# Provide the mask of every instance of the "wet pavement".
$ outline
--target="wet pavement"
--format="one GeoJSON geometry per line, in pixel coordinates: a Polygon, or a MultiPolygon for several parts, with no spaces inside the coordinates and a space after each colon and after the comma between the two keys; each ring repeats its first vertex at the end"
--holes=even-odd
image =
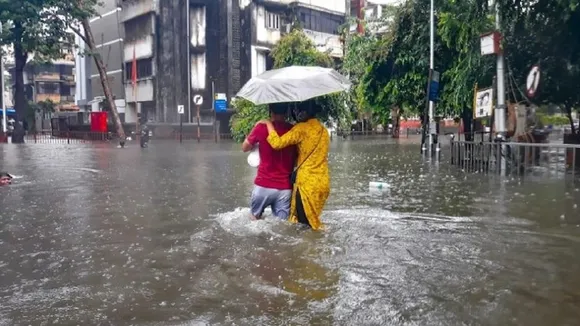
{"type": "Polygon", "coordinates": [[[416,144],[403,139],[400,144],[382,140],[333,141],[331,157],[332,193],[323,217],[328,230],[314,234],[274,220],[249,222],[247,205],[255,170],[246,165],[246,157],[235,144],[152,142],[146,151],[134,146],[120,151],[109,144],[0,146],[1,169],[22,177],[13,186],[0,188],[0,325],[579,325],[580,319],[580,187],[561,178],[525,181],[475,174],[464,174],[443,164],[433,165],[422,162],[416,144]],[[391,186],[386,190],[369,189],[369,181],[384,181],[391,186]]]}

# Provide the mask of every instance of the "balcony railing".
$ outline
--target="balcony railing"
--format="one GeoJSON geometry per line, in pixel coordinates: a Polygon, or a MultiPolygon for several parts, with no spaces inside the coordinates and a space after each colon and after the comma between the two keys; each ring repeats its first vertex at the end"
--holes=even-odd
{"type": "Polygon", "coordinates": [[[69,81],[74,82],[75,80],[75,76],[73,75],[61,75],[60,78],[63,81],[69,81]]]}
{"type": "Polygon", "coordinates": [[[61,103],[74,103],[75,101],[75,97],[73,96],[62,96],[60,97],[61,103]]]}

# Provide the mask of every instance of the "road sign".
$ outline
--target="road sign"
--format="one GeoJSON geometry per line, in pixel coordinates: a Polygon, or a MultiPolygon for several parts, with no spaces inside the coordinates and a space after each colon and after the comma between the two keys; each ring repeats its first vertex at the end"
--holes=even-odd
{"type": "Polygon", "coordinates": [[[203,97],[200,95],[195,95],[193,98],[193,100],[196,106],[197,105],[201,105],[203,102],[203,97]]]}
{"type": "Polygon", "coordinates": [[[492,115],[493,105],[493,88],[489,88],[485,89],[477,90],[476,94],[474,114],[474,118],[477,119],[489,117],[492,115]]]}
{"type": "Polygon", "coordinates": [[[533,66],[528,75],[526,83],[526,92],[528,97],[533,98],[536,94],[540,80],[540,71],[539,66],[533,66]]]}
{"type": "Polygon", "coordinates": [[[482,56],[493,54],[501,54],[501,41],[502,35],[496,31],[482,35],[481,34],[480,41],[480,48],[482,56]]]}
{"type": "Polygon", "coordinates": [[[216,93],[214,96],[214,104],[215,112],[226,112],[227,110],[227,95],[224,93],[216,93]]]}
{"type": "Polygon", "coordinates": [[[184,114],[184,105],[178,105],[178,114],[184,114]]]}
{"type": "Polygon", "coordinates": [[[440,78],[440,73],[436,71],[433,70],[431,74],[431,78],[429,88],[429,101],[433,101],[434,102],[438,101],[439,82],[440,78]]]}

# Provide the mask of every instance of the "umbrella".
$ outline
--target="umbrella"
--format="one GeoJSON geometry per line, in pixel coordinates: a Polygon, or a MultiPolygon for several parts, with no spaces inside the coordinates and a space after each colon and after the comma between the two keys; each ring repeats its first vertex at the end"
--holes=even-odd
{"type": "Polygon", "coordinates": [[[329,68],[302,66],[292,66],[268,71],[249,80],[236,95],[252,102],[257,105],[265,104],[289,102],[302,102],[317,97],[349,90],[351,84],[349,80],[334,70],[329,68]]]}

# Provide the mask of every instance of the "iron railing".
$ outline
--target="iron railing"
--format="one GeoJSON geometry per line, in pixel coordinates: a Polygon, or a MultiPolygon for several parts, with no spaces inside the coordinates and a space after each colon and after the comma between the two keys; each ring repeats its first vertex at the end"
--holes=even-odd
{"type": "Polygon", "coordinates": [[[459,141],[451,140],[450,155],[451,164],[469,172],[492,173],[500,173],[522,175],[533,173],[560,173],[569,174],[575,177],[580,175],[580,145],[552,143],[487,142],[459,141]]]}

